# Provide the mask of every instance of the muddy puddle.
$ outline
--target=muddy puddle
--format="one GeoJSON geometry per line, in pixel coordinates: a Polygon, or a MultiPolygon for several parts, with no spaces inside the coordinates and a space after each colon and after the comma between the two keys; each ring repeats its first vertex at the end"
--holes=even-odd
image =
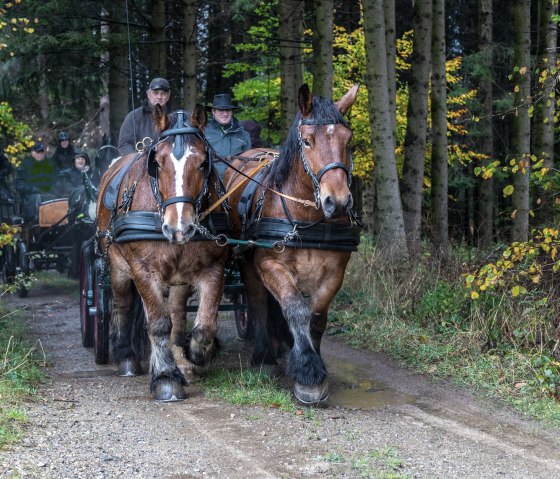
{"type": "Polygon", "coordinates": [[[390,406],[415,403],[418,398],[413,395],[407,395],[389,387],[383,383],[372,379],[365,366],[355,364],[349,361],[334,357],[324,356],[331,381],[331,392],[328,402],[328,406],[352,409],[372,409],[390,406]]]}

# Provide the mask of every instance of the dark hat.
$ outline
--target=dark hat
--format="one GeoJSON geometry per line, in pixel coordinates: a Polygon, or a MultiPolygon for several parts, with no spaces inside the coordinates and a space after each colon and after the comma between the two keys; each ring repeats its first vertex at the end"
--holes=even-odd
{"type": "Polygon", "coordinates": [[[149,89],[152,90],[163,90],[167,92],[171,91],[170,90],[170,85],[168,81],[166,79],[162,78],[153,78],[149,85],[149,89]]]}
{"type": "Polygon", "coordinates": [[[240,108],[232,104],[231,98],[231,94],[218,94],[214,96],[213,103],[205,108],[208,110],[210,110],[214,108],[222,110],[236,110],[240,108]]]}
{"type": "Polygon", "coordinates": [[[79,157],[83,157],[86,159],[86,163],[89,164],[90,162],[89,155],[84,151],[78,149],[78,150],[75,151],[73,158],[74,160],[79,157]]]}
{"type": "Polygon", "coordinates": [[[57,137],[60,142],[63,141],[68,141],[69,139],[69,134],[66,132],[62,131],[58,133],[57,137]]]}
{"type": "Polygon", "coordinates": [[[39,142],[35,142],[33,146],[31,148],[32,151],[39,152],[44,152],[45,150],[45,148],[43,144],[39,142]]]}

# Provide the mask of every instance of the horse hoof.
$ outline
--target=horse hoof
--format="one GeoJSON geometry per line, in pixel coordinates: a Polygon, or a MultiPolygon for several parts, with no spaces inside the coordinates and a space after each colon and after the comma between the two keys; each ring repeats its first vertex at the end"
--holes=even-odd
{"type": "Polygon", "coordinates": [[[185,391],[181,384],[171,382],[159,382],[155,387],[153,393],[155,400],[161,402],[176,402],[185,400],[187,396],[185,391]]]}
{"type": "Polygon", "coordinates": [[[140,363],[137,359],[125,359],[118,364],[118,376],[127,377],[131,377],[145,374],[143,373],[142,367],[140,363]]]}
{"type": "Polygon", "coordinates": [[[299,402],[304,405],[322,405],[326,403],[330,393],[328,381],[326,378],[322,383],[318,385],[307,386],[296,382],[294,386],[294,395],[299,402]]]}

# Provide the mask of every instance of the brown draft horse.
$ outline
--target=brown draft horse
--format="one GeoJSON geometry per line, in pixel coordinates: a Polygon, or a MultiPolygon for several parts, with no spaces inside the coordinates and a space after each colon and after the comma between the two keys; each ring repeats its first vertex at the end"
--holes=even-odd
{"type": "Polygon", "coordinates": [[[150,390],[157,401],[172,401],[185,399],[187,359],[197,365],[206,365],[215,353],[218,309],[223,292],[224,270],[227,250],[211,241],[192,241],[197,228],[199,210],[216,180],[203,134],[206,118],[203,107],[197,106],[187,122],[182,112],[177,112],[177,123],[171,128],[170,118],[158,106],[154,110],[154,123],[159,134],[159,140],[148,153],[124,157],[111,166],[103,178],[99,190],[97,215],[99,246],[101,252],[108,257],[110,280],[113,296],[113,311],[111,329],[111,344],[114,358],[121,376],[130,376],[142,373],[139,354],[138,339],[134,323],[139,317],[133,314],[136,296],[141,295],[151,347],[150,361],[151,381],[150,390]],[[166,238],[149,239],[155,228],[146,236],[120,242],[117,234],[118,226],[129,220],[132,230],[145,227],[146,214],[166,238]],[[185,335],[186,305],[188,297],[196,289],[199,295],[199,306],[189,345],[185,335]],[[112,189],[118,191],[115,207],[107,208],[106,191],[112,189]],[[120,173],[120,184],[115,182],[120,173]]]}
{"type": "MultiPolygon", "coordinates": [[[[353,247],[318,249],[322,240],[317,237],[317,248],[309,241],[303,241],[298,245],[298,236],[287,242],[284,251],[259,247],[253,250],[242,267],[242,271],[248,297],[248,313],[255,325],[255,340],[252,361],[253,365],[276,364],[276,348],[270,331],[282,331],[284,318],[291,334],[287,374],[295,380],[294,395],[303,403],[318,403],[327,399],[329,391],[326,367],[320,355],[321,338],[326,328],[328,310],[332,300],[342,284],[348,260],[359,239],[359,232],[353,247]],[[281,307],[281,315],[268,311],[267,289],[281,307]]],[[[268,188],[260,186],[250,201],[252,210],[249,226],[243,223],[239,205],[245,201],[241,188],[230,196],[234,235],[247,240],[247,231],[273,228],[280,220],[291,229],[293,225],[323,225],[327,230],[335,223],[344,228],[351,225],[349,216],[353,201],[349,186],[351,176],[352,162],[349,146],[352,133],[343,116],[356,100],[358,85],[354,86],[336,103],[322,97],[313,97],[307,85],[303,85],[298,92],[299,112],[278,158],[273,161],[261,182],[268,188]],[[310,207],[276,194],[272,189],[315,205],[310,207]]],[[[244,176],[229,168],[225,175],[226,189],[231,191],[244,176]]],[[[241,159],[234,162],[234,166],[246,173],[253,168],[250,161],[241,159]]],[[[259,156],[259,149],[243,153],[243,157],[259,156]]],[[[262,240],[263,236],[257,234],[251,238],[262,240]]]]}

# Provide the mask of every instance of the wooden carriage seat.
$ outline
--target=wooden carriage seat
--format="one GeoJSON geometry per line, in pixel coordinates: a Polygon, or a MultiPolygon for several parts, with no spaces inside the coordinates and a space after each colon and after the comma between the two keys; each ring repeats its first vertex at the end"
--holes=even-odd
{"type": "MultiPolygon", "coordinates": [[[[39,227],[50,227],[57,223],[68,214],[68,199],[64,198],[62,199],[57,199],[44,202],[39,206],[39,227]]],[[[68,223],[67,218],[59,224],[64,225],[68,223]]]]}

